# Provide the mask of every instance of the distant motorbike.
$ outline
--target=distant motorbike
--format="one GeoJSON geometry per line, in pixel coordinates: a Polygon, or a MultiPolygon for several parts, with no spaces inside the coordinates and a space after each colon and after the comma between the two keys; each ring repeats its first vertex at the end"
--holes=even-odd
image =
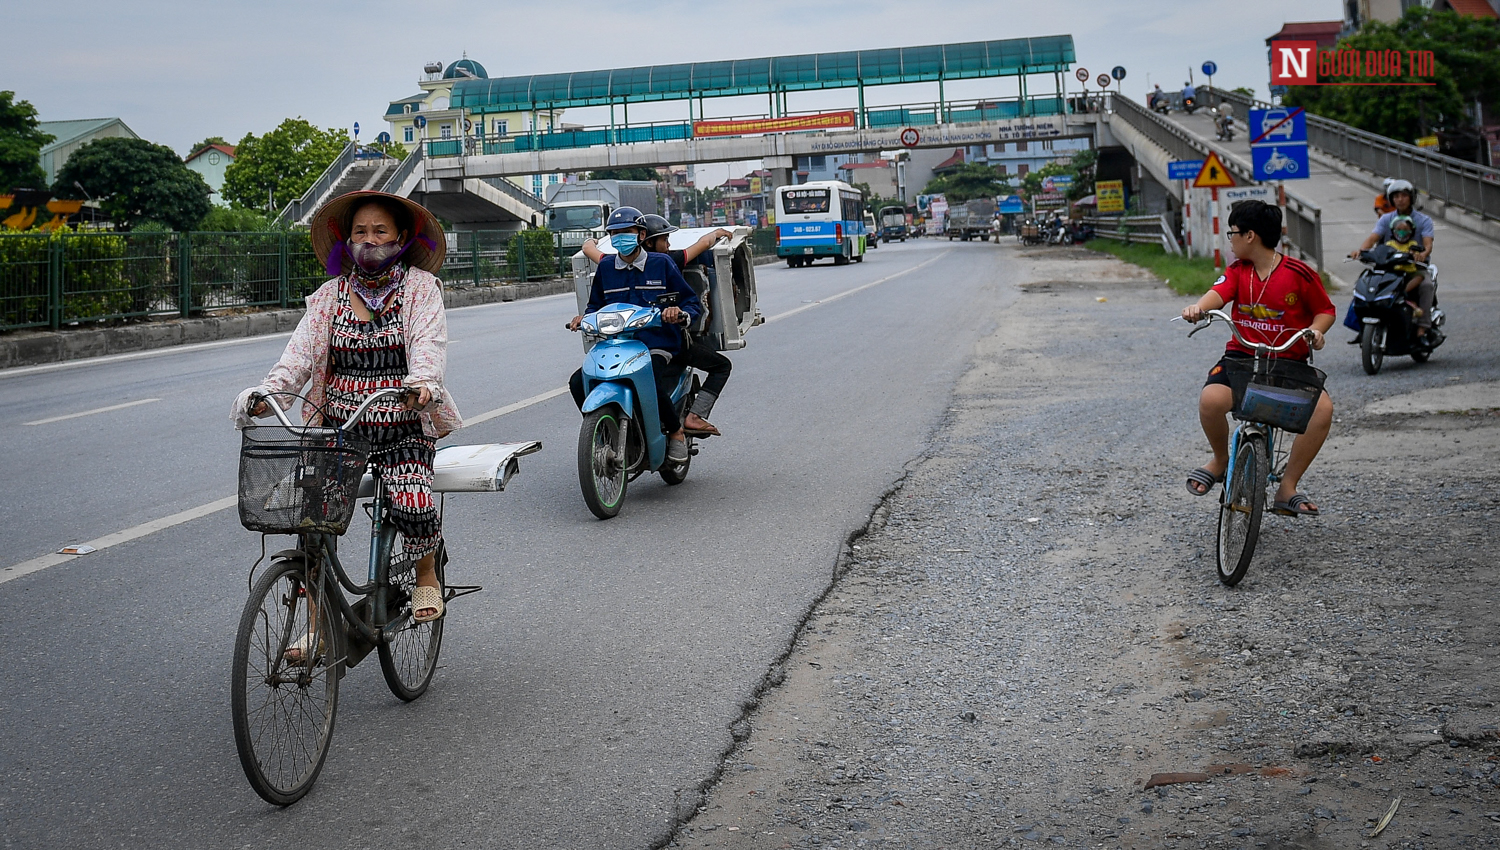
{"type": "MultiPolygon", "coordinates": [[[[651,355],[645,344],[634,339],[636,331],[663,326],[662,310],[675,304],[675,295],[666,295],[651,307],[622,303],[611,304],[583,317],[580,328],[593,343],[586,355],[583,371],[585,399],[582,409],[584,417],[579,437],[577,464],[581,488],[587,506],[600,520],[617,516],[624,500],[628,483],[647,471],[657,472],[669,486],[685,481],[692,458],[697,452],[695,437],[688,435],[689,458],[679,464],[666,458],[667,436],[662,433],[651,355]]],[[[701,385],[693,369],[685,369],[670,396],[680,418],[685,417],[701,385]]]]}
{"type": "Polygon", "coordinates": [[[1183,97],[1183,108],[1184,112],[1191,115],[1195,112],[1198,107],[1195,97],[1183,97]]]}
{"type": "Polygon", "coordinates": [[[1233,141],[1235,128],[1235,122],[1233,114],[1222,113],[1217,107],[1213,111],[1217,141],[1233,141]]]}
{"type": "Polygon", "coordinates": [[[1417,337],[1415,322],[1417,307],[1408,297],[1405,288],[1408,273],[1394,268],[1399,265],[1414,264],[1436,284],[1438,271],[1436,264],[1415,262],[1410,253],[1398,251],[1385,244],[1361,252],[1359,260],[1367,266],[1356,281],[1351,308],[1353,318],[1358,320],[1362,366],[1367,375],[1376,375],[1380,369],[1385,356],[1409,356],[1418,363],[1425,363],[1446,338],[1441,329],[1446,319],[1434,296],[1431,324],[1424,337],[1417,337]]]}

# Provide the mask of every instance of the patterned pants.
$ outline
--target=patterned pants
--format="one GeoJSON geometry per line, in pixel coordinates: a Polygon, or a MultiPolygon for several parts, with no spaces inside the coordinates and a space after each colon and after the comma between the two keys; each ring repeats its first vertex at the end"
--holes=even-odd
{"type": "Polygon", "coordinates": [[[440,516],[432,492],[434,476],[435,438],[420,434],[406,436],[393,444],[373,450],[369,459],[378,469],[390,501],[390,519],[404,538],[404,551],[417,560],[435,551],[441,540],[440,516]]]}

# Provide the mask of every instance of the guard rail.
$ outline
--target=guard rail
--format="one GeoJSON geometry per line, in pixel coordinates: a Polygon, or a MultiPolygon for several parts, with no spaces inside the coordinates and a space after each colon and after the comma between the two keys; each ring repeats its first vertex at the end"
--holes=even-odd
{"type": "MultiPolygon", "coordinates": [[[[1500,219],[1500,169],[1483,166],[1355,128],[1349,125],[1308,112],[1306,116],[1309,144],[1335,157],[1378,175],[1407,179],[1431,197],[1488,219],[1500,219]]],[[[1273,105],[1236,92],[1205,89],[1205,103],[1213,106],[1225,100],[1237,105],[1246,116],[1249,109],[1269,109],[1273,105]]]]}
{"type": "Polygon", "coordinates": [[[1092,227],[1096,237],[1109,238],[1135,244],[1159,244],[1167,253],[1180,256],[1182,252],[1168,214],[1156,215],[1124,216],[1100,216],[1086,217],[1082,220],[1092,227]]]}
{"type": "Polygon", "coordinates": [[[276,219],[276,224],[280,226],[301,221],[305,212],[317,208],[320,200],[330,192],[356,158],[358,144],[352,141],[347,143],[338,156],[303,195],[289,202],[276,219]]]}

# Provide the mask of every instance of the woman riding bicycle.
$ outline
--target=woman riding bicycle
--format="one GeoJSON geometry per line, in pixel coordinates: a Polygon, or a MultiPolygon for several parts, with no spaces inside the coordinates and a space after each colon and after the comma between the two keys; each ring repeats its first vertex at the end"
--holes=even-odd
{"type": "MultiPolygon", "coordinates": [[[[1311,348],[1322,350],[1325,334],[1337,315],[1317,272],[1305,264],[1276,251],[1283,230],[1280,209],[1254,200],[1236,204],[1228,219],[1230,244],[1237,260],[1198,301],[1182,310],[1183,320],[1199,322],[1205,312],[1235,302],[1236,325],[1249,341],[1279,346],[1291,334],[1308,327],[1314,331],[1311,348]]],[[[1187,489],[1196,496],[1206,495],[1223,477],[1229,461],[1228,448],[1229,427],[1226,418],[1235,405],[1228,361],[1252,359],[1254,351],[1231,337],[1222,360],[1211,369],[1200,397],[1200,423],[1213,451],[1213,459],[1187,476],[1187,489]]],[[[1298,490],[1299,481],[1325,441],[1332,421],[1333,405],[1326,391],[1320,397],[1306,431],[1295,439],[1275,499],[1274,511],[1285,515],[1316,516],[1320,509],[1298,490]]],[[[1311,372],[1307,343],[1300,342],[1278,356],[1281,369],[1311,372]]]]}
{"type": "MultiPolygon", "coordinates": [[[[415,202],[376,191],[348,193],[329,202],[312,218],[310,237],[314,252],[333,277],[306,299],[307,309],[281,357],[261,385],[241,392],[232,411],[239,427],[270,411],[265,402],[251,399],[273,393],[297,393],[310,382],[303,411],[304,422],[332,427],[342,425],[368,395],[385,388],[409,388],[404,401],[378,401],[352,431],[370,447],[369,460],[378,470],[391,497],[391,521],[404,537],[404,551],[417,559],[412,619],[426,623],[442,616],[445,608],[434,561],[441,540],[440,517],[432,495],[435,442],[462,425],[458,409],[443,388],[446,363],[447,328],[438,273],[442,266],[447,241],[435,216],[415,202]]],[[[290,396],[276,397],[284,409],[291,406],[290,396]]]]}

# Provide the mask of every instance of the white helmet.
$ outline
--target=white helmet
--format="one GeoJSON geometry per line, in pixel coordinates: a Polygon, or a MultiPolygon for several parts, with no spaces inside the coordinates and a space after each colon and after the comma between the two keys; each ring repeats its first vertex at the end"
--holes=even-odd
{"type": "Polygon", "coordinates": [[[1383,186],[1384,190],[1388,192],[1391,185],[1395,182],[1397,178],[1388,177],[1383,180],[1383,186]]]}
{"type": "Polygon", "coordinates": [[[1393,193],[1405,191],[1415,199],[1415,193],[1414,188],[1411,182],[1403,179],[1391,179],[1386,185],[1386,189],[1385,193],[1388,199],[1393,193]]]}

